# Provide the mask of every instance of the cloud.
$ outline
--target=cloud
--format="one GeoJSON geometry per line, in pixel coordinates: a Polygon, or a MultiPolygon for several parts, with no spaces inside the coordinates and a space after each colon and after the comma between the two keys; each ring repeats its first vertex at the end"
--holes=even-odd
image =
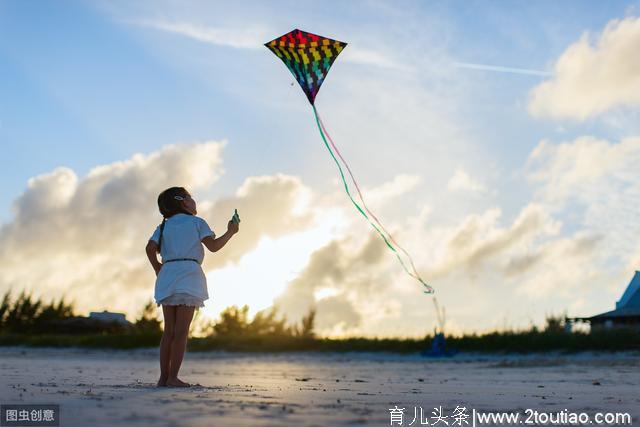
{"type": "Polygon", "coordinates": [[[599,245],[602,268],[628,272],[630,268],[629,264],[637,247],[633,236],[640,235],[640,223],[638,219],[637,201],[640,197],[640,177],[637,172],[637,166],[640,159],[640,137],[625,138],[616,143],[588,136],[584,136],[568,142],[554,144],[549,141],[541,141],[531,154],[527,162],[527,174],[530,181],[538,186],[535,196],[536,200],[550,210],[566,217],[575,227],[593,234],[604,236],[599,245]]]}
{"type": "Polygon", "coordinates": [[[306,267],[295,279],[288,284],[283,294],[276,298],[274,305],[293,321],[298,321],[313,308],[317,309],[316,320],[320,333],[343,332],[361,325],[362,316],[359,307],[359,301],[363,298],[369,299],[390,286],[389,276],[382,271],[387,263],[385,246],[381,244],[377,235],[370,233],[365,243],[358,244],[354,235],[333,240],[313,253],[306,267]],[[330,289],[326,296],[322,297],[324,289],[330,289]]]}
{"type": "Polygon", "coordinates": [[[414,71],[414,68],[404,63],[399,59],[393,59],[381,52],[369,49],[357,48],[348,45],[348,49],[345,49],[342,55],[344,57],[344,61],[362,65],[371,65],[383,68],[387,68],[392,70],[407,71],[414,71]]]}
{"type": "MultiPolygon", "coordinates": [[[[423,250],[413,251],[419,270],[431,285],[435,286],[437,299],[446,306],[450,317],[449,332],[477,328],[479,316],[484,327],[488,325],[487,310],[495,310],[497,300],[523,308],[522,294],[547,299],[550,291],[561,285],[568,290],[575,289],[584,277],[592,277],[597,267],[577,268],[580,264],[593,262],[601,238],[583,231],[568,237],[560,236],[561,225],[540,204],[531,204],[524,207],[510,224],[501,224],[502,211],[496,207],[479,214],[470,214],[453,227],[429,225],[409,219],[400,227],[405,235],[411,236],[408,248],[414,247],[415,240],[423,250]],[[474,300],[472,307],[460,302],[461,295],[474,300]],[[533,285],[537,277],[545,277],[545,284],[537,288],[533,285]],[[551,270],[563,273],[554,278],[544,271],[551,270]]],[[[276,299],[273,304],[291,319],[300,319],[311,308],[316,308],[318,329],[321,334],[386,336],[390,335],[415,336],[429,331],[429,321],[435,324],[435,314],[428,299],[421,292],[421,287],[400,268],[394,257],[375,234],[370,233],[365,241],[354,232],[348,232],[345,236],[334,239],[313,253],[307,265],[276,299]]],[[[563,291],[563,301],[567,301],[568,295],[563,291]]],[[[516,319],[522,324],[523,318],[516,319]]]]}
{"type": "Polygon", "coordinates": [[[315,306],[317,313],[316,325],[318,330],[333,335],[343,333],[360,325],[363,319],[359,312],[355,309],[352,303],[342,295],[337,296],[332,296],[320,299],[315,306]]]}
{"type": "Polygon", "coordinates": [[[237,259],[256,246],[263,236],[277,237],[308,227],[312,220],[312,214],[307,208],[305,195],[308,191],[298,179],[284,175],[248,177],[234,196],[217,200],[199,200],[198,192],[213,185],[223,172],[221,155],[225,142],[210,141],[192,144],[170,145],[148,155],[137,154],[126,160],[96,167],[83,177],[78,177],[71,169],[62,167],[29,180],[26,190],[14,201],[13,218],[0,228],[0,291],[30,289],[47,298],[58,298],[62,293],[78,302],[76,307],[80,312],[107,309],[136,315],[143,303],[152,298],[154,277],[144,254],[144,245],[160,220],[156,202],[157,196],[164,188],[176,185],[186,186],[195,196],[200,206],[199,215],[206,218],[219,235],[218,225],[225,227],[234,207],[243,211],[243,230],[230,245],[214,257],[208,257],[204,268],[216,268],[237,259]]]}
{"type": "Polygon", "coordinates": [[[130,23],[137,25],[184,36],[198,41],[215,45],[241,49],[262,49],[265,41],[270,40],[268,30],[255,28],[236,28],[228,29],[197,25],[186,22],[174,22],[147,20],[130,21],[130,23]]]}
{"type": "MultiPolygon", "coordinates": [[[[239,212],[243,212],[242,233],[238,233],[234,238],[234,242],[214,257],[205,258],[204,268],[209,270],[214,268],[218,268],[230,261],[237,261],[242,256],[255,248],[262,237],[276,238],[281,236],[308,228],[314,223],[314,212],[309,204],[312,197],[310,188],[304,186],[299,178],[281,174],[266,176],[248,177],[232,197],[222,198],[216,201],[208,209],[198,212],[206,218],[227,218],[237,208],[239,212]]],[[[225,230],[220,230],[219,235],[225,230]]],[[[222,224],[226,227],[226,221],[222,224]]]]}
{"type": "Polygon", "coordinates": [[[546,71],[519,68],[500,66],[482,64],[461,62],[455,62],[453,65],[460,68],[474,69],[478,70],[498,72],[506,73],[521,74],[530,75],[545,76],[549,76],[553,74],[546,71]]]}
{"type": "Polygon", "coordinates": [[[485,186],[479,182],[473,179],[462,169],[459,167],[449,181],[447,185],[448,190],[455,192],[485,193],[487,190],[485,186]]]}
{"type": "Polygon", "coordinates": [[[627,267],[629,271],[640,271],[640,243],[637,243],[635,249],[632,253],[634,254],[629,257],[628,267],[627,265],[627,267]]]}
{"type": "Polygon", "coordinates": [[[617,144],[590,136],[583,136],[569,142],[554,144],[546,140],[541,141],[530,154],[527,163],[527,171],[529,180],[540,185],[538,196],[548,203],[559,204],[572,200],[580,200],[584,202],[601,202],[608,191],[621,191],[627,187],[640,185],[636,172],[638,159],[640,161],[640,138],[636,137],[626,138],[617,144]],[[595,193],[598,200],[593,200],[595,193]]]}
{"type": "Polygon", "coordinates": [[[505,269],[507,275],[523,275],[515,291],[516,295],[522,295],[528,298],[542,299],[546,297],[560,298],[568,302],[592,286],[589,282],[597,283],[603,275],[599,265],[594,262],[597,258],[596,250],[601,249],[602,236],[580,232],[573,236],[559,239],[545,243],[526,256],[512,259],[505,269]],[[528,272],[534,272],[534,274],[525,274],[528,272]]]}
{"type": "Polygon", "coordinates": [[[179,146],[172,145],[149,155],[136,154],[130,159],[94,168],[81,180],[72,170],[63,167],[29,180],[26,191],[17,198],[13,205],[14,219],[3,226],[0,241],[0,255],[7,256],[26,251],[43,251],[42,245],[61,245],[67,249],[81,254],[87,251],[108,250],[110,245],[118,246],[129,239],[128,234],[113,230],[133,231],[139,224],[131,223],[131,219],[152,217],[155,212],[149,212],[150,201],[153,208],[158,193],[164,188],[180,183],[196,191],[215,183],[222,172],[221,151],[226,142],[212,142],[179,146]]]}
{"type": "MultiPolygon", "coordinates": [[[[501,224],[502,211],[496,208],[467,216],[454,227],[428,226],[414,222],[410,228],[402,227],[403,232],[422,243],[423,250],[414,251],[419,270],[436,291],[435,295],[448,312],[448,332],[453,333],[503,326],[505,307],[512,307],[518,312],[510,318],[518,326],[527,326],[534,318],[541,322],[545,312],[565,308],[573,301],[577,291],[587,296],[609,275],[599,271],[601,261],[597,255],[604,237],[583,230],[569,236],[560,235],[561,223],[551,217],[542,205],[531,204],[524,207],[511,223],[501,224]],[[546,311],[535,311],[529,303],[535,300],[544,305],[546,311]],[[503,313],[494,319],[486,313],[503,313]]],[[[334,239],[313,253],[307,265],[273,302],[289,319],[298,320],[312,308],[317,310],[316,325],[320,334],[338,335],[401,336],[419,336],[430,331],[436,320],[430,298],[422,294],[420,285],[400,268],[394,257],[375,234],[371,233],[364,240],[357,233],[347,231],[346,235],[334,239]]]]}
{"type": "Polygon", "coordinates": [[[546,262],[555,259],[567,259],[568,257],[588,255],[597,247],[603,236],[587,234],[588,233],[580,232],[574,236],[567,238],[558,239],[545,243],[522,255],[518,255],[510,259],[503,269],[506,276],[510,276],[521,275],[546,262]]]}
{"type": "Polygon", "coordinates": [[[500,209],[496,208],[489,209],[480,215],[470,215],[452,230],[442,233],[439,245],[439,257],[431,268],[428,277],[437,278],[446,276],[455,271],[465,271],[476,274],[483,265],[499,262],[508,256],[511,251],[519,250],[530,247],[537,238],[556,235],[559,231],[561,225],[552,219],[541,205],[531,204],[523,208],[512,224],[508,227],[499,227],[498,221],[502,213],[500,209]]]}
{"type": "MultiPolygon", "coordinates": [[[[179,35],[208,44],[233,48],[255,50],[264,49],[264,43],[275,38],[274,31],[266,28],[249,27],[245,28],[227,28],[199,25],[187,22],[172,22],[157,20],[136,20],[134,21],[125,21],[131,24],[179,35]]],[[[414,68],[404,64],[399,60],[395,60],[382,52],[365,48],[355,48],[350,46],[341,56],[345,62],[362,65],[375,66],[388,69],[409,71],[414,68]]]]}
{"type": "Polygon", "coordinates": [[[412,191],[416,188],[421,181],[421,177],[417,175],[400,174],[393,177],[392,181],[384,183],[377,187],[369,189],[367,188],[363,189],[363,195],[368,206],[377,206],[387,202],[391,199],[396,198],[412,191]]]}
{"type": "Polygon", "coordinates": [[[629,17],[621,20],[614,20],[608,23],[602,33],[594,41],[589,33],[584,33],[579,40],[568,47],[556,61],[553,78],[535,87],[530,94],[529,111],[533,116],[582,120],[599,115],[618,107],[640,107],[640,56],[637,49],[640,44],[640,18],[629,17]]]}

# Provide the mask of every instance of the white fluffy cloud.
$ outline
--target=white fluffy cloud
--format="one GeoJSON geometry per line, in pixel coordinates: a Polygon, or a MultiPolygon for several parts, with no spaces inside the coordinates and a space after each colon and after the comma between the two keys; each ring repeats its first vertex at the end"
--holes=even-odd
{"type": "Polygon", "coordinates": [[[601,34],[595,39],[588,33],[583,34],[580,39],[565,50],[555,64],[553,78],[542,83],[533,89],[530,99],[529,110],[533,115],[582,120],[598,115],[618,107],[640,107],[640,55],[638,49],[640,45],[640,18],[631,17],[609,22],[601,34]]]}
{"type": "Polygon", "coordinates": [[[447,187],[450,191],[458,192],[483,193],[487,191],[486,187],[478,181],[473,179],[467,172],[460,168],[458,168],[448,182],[447,187]]]}
{"type": "MultiPolygon", "coordinates": [[[[171,145],[149,155],[137,154],[127,160],[97,167],[83,177],[79,177],[69,168],[61,168],[29,180],[27,188],[14,203],[14,217],[0,229],[0,291],[30,289],[46,298],[57,298],[63,294],[77,303],[76,308],[81,312],[106,309],[136,314],[144,303],[153,297],[154,276],[144,253],[144,245],[160,220],[156,202],[158,193],[167,187],[178,185],[186,187],[197,197],[198,191],[215,183],[222,172],[222,152],[225,142],[207,142],[195,144],[171,145]]],[[[198,200],[203,207],[199,212],[214,228],[225,227],[233,208],[241,209],[243,213],[243,230],[226,250],[208,259],[208,268],[214,268],[239,257],[254,247],[262,236],[277,237],[308,226],[312,216],[300,202],[307,191],[298,179],[283,175],[265,177],[249,177],[233,197],[212,201],[198,200]]]]}
{"type": "Polygon", "coordinates": [[[531,247],[537,238],[547,236],[552,236],[558,233],[560,226],[541,206],[533,204],[525,207],[509,227],[500,227],[499,222],[501,210],[496,208],[487,210],[482,215],[469,215],[459,225],[443,234],[439,254],[439,258],[432,269],[430,276],[435,278],[445,276],[454,271],[464,270],[470,273],[476,272],[486,263],[504,262],[510,252],[517,249],[531,247]]]}
{"type": "Polygon", "coordinates": [[[554,297],[565,301],[567,306],[571,305],[573,298],[579,297],[581,292],[591,287],[601,279],[599,271],[602,267],[594,262],[596,251],[600,246],[603,236],[580,232],[573,236],[554,240],[540,245],[524,255],[511,259],[504,270],[507,275],[516,274],[520,275],[520,284],[516,290],[516,294],[531,298],[554,297]]]}
{"type": "Polygon", "coordinates": [[[275,305],[293,320],[298,320],[312,308],[317,309],[317,326],[323,333],[345,331],[362,325],[362,316],[358,308],[358,301],[379,293],[390,286],[389,275],[380,270],[386,263],[384,257],[386,253],[384,246],[378,240],[377,236],[372,234],[364,245],[359,247],[352,236],[333,241],[313,253],[306,268],[288,286],[284,293],[276,299],[275,305]],[[331,289],[330,293],[323,297],[321,290],[331,289]]]}
{"type": "MultiPolygon", "coordinates": [[[[559,144],[542,141],[533,151],[528,161],[529,178],[538,188],[536,199],[551,211],[564,215],[574,226],[584,230],[589,230],[594,234],[606,236],[601,243],[601,249],[611,257],[608,267],[617,266],[626,270],[630,267],[623,264],[629,261],[638,246],[633,236],[640,235],[640,224],[637,219],[637,202],[640,198],[640,178],[637,172],[637,166],[640,161],[640,138],[626,138],[617,143],[591,137],[582,137],[572,141],[559,144]]],[[[634,268],[640,268],[637,264],[634,268]]]]}
{"type": "MultiPolygon", "coordinates": [[[[288,234],[310,227],[313,223],[314,209],[309,205],[312,195],[310,189],[304,185],[299,178],[281,174],[277,174],[269,176],[248,177],[232,197],[222,198],[212,203],[209,208],[199,210],[198,214],[206,218],[228,218],[235,208],[242,213],[242,232],[234,236],[234,242],[214,257],[207,257],[204,264],[204,268],[209,269],[218,268],[231,260],[236,261],[243,255],[255,248],[262,237],[276,238],[288,234]]],[[[226,220],[219,223],[226,228],[226,220]]],[[[222,234],[223,230],[217,234],[222,234]]]]}
{"type": "Polygon", "coordinates": [[[637,166],[640,159],[640,137],[627,138],[616,144],[605,140],[586,136],[573,141],[557,144],[544,140],[537,145],[528,158],[529,178],[535,183],[540,185],[540,195],[546,202],[558,204],[574,199],[585,201],[592,201],[596,192],[598,197],[607,196],[600,190],[622,192],[626,187],[638,185],[640,181],[637,177],[637,166]]]}
{"type": "Polygon", "coordinates": [[[640,138],[636,137],[626,138],[616,143],[591,137],[582,137],[572,141],[556,144],[543,140],[531,153],[527,166],[530,180],[538,187],[536,198],[548,208],[569,218],[574,226],[598,235],[604,236],[600,245],[603,254],[609,254],[609,268],[618,268],[628,273],[630,261],[638,247],[634,236],[640,235],[640,224],[637,219],[637,201],[640,197],[640,177],[637,172],[637,166],[640,161],[640,138]]]}
{"type": "Polygon", "coordinates": [[[535,200],[556,216],[562,218],[571,229],[576,230],[572,238],[564,237],[549,242],[513,261],[506,271],[526,266],[531,270],[523,273],[518,293],[529,298],[542,298],[546,295],[553,295],[557,301],[566,301],[564,306],[572,310],[569,315],[585,316],[612,309],[635,270],[640,269],[636,236],[640,235],[640,224],[637,219],[636,201],[640,198],[640,178],[637,173],[637,165],[640,160],[640,138],[632,137],[613,142],[588,136],[557,144],[543,140],[532,152],[526,165],[529,181],[537,187],[535,200]],[[531,268],[536,263],[540,268],[531,268]]]}

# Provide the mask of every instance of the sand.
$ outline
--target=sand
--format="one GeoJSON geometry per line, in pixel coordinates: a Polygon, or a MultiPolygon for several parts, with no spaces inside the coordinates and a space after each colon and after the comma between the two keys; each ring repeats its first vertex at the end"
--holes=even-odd
{"type": "MultiPolygon", "coordinates": [[[[440,406],[452,427],[455,406],[466,407],[464,413],[475,411],[502,411],[523,413],[528,408],[546,413],[566,410],[572,412],[618,412],[629,413],[635,421],[640,419],[640,353],[599,354],[583,353],[569,356],[557,354],[515,356],[460,354],[445,360],[426,359],[416,355],[359,353],[323,354],[303,353],[269,354],[206,353],[188,352],[182,365],[180,379],[196,384],[188,389],[155,387],[159,373],[157,348],[132,351],[5,347],[0,349],[0,404],[35,403],[59,404],[61,408],[61,426],[280,426],[391,425],[390,408],[404,408],[403,425],[409,426],[422,407],[426,421],[433,425],[432,410],[440,406]]],[[[419,418],[412,425],[420,425],[419,418]]]]}

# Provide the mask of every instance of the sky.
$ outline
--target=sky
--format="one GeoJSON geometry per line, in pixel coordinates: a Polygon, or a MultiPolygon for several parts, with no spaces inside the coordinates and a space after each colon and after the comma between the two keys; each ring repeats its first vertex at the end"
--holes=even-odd
{"type": "Polygon", "coordinates": [[[381,1],[271,2],[79,1],[0,1],[0,144],[4,161],[0,177],[0,292],[27,290],[46,299],[73,299],[80,314],[105,310],[123,312],[133,321],[153,295],[155,277],[143,249],[161,218],[156,203],[158,193],[173,184],[187,187],[198,201],[198,213],[221,235],[236,207],[242,219],[240,233],[220,252],[208,254],[204,263],[210,295],[202,312],[214,320],[225,306],[249,304],[251,314],[274,306],[292,322],[316,308],[318,333],[328,336],[421,337],[437,326],[433,300],[406,272],[345,195],[337,168],[321,140],[309,103],[286,67],[262,44],[295,28],[347,42],[316,97],[316,108],[361,186],[368,206],[409,254],[446,313],[445,331],[455,334],[542,326],[546,315],[588,316],[612,309],[640,264],[640,223],[638,219],[640,133],[640,1],[484,1],[381,1]]]}

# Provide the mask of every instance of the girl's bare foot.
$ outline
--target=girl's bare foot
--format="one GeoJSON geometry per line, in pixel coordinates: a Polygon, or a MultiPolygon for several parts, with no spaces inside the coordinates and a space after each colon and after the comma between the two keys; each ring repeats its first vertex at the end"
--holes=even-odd
{"type": "Polygon", "coordinates": [[[158,381],[157,386],[159,387],[163,387],[167,386],[167,378],[163,378],[161,377],[158,381]]]}
{"type": "Polygon", "coordinates": [[[174,379],[168,379],[166,383],[167,386],[180,387],[190,387],[190,384],[182,381],[180,379],[176,378],[174,379]]]}

